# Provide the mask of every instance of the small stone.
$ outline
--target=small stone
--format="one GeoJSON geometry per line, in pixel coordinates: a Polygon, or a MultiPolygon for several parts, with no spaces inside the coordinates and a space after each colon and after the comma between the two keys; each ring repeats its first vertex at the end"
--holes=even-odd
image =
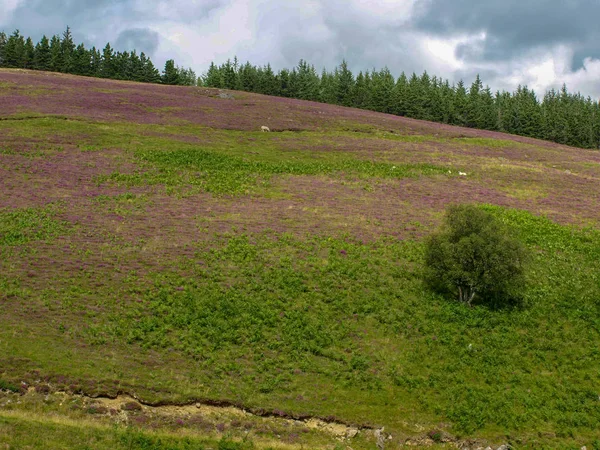
{"type": "Polygon", "coordinates": [[[351,439],[353,438],[358,434],[359,430],[354,428],[351,428],[347,430],[346,435],[347,438],[351,439]]]}
{"type": "Polygon", "coordinates": [[[500,448],[499,446],[497,450],[509,450],[509,449],[508,445],[504,444],[500,446],[500,448]]]}

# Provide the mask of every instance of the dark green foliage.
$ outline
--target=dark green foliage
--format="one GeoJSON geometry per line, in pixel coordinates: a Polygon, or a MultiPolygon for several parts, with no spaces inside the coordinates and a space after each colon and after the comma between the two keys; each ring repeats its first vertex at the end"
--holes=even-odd
{"type": "Polygon", "coordinates": [[[34,61],[33,68],[36,70],[50,70],[51,67],[50,62],[51,62],[50,45],[48,38],[44,35],[41,39],[39,43],[35,46],[34,57],[34,61]]]}
{"type": "Polygon", "coordinates": [[[72,34],[68,25],[64,33],[60,44],[61,58],[62,66],[60,67],[60,71],[66,73],[73,73],[76,67],[75,56],[75,50],[76,46],[73,41],[72,34]]]}
{"type": "Polygon", "coordinates": [[[20,34],[19,30],[15,30],[12,35],[8,38],[4,47],[3,54],[4,61],[3,64],[4,67],[19,68],[23,68],[25,59],[25,42],[24,37],[20,34]]]}
{"type": "Polygon", "coordinates": [[[0,379],[0,391],[9,391],[14,393],[18,393],[20,390],[18,386],[16,384],[0,379]]]}
{"type": "Polygon", "coordinates": [[[175,65],[175,61],[171,59],[166,61],[162,77],[162,82],[165,84],[175,85],[179,84],[179,73],[175,65]]]}
{"type": "Polygon", "coordinates": [[[0,32],[0,67],[28,69],[61,72],[89,76],[145,82],[190,85],[197,84],[197,78],[193,70],[175,66],[173,60],[166,62],[169,66],[167,72],[162,78],[150,59],[142,52],[139,56],[136,51],[115,52],[108,42],[101,52],[94,47],[88,50],[83,44],[75,45],[69,26],[61,36],[54,35],[50,40],[44,35],[36,45],[30,38],[22,36],[17,29],[9,38],[4,32],[0,32]]]}
{"type": "Polygon", "coordinates": [[[64,230],[64,223],[54,220],[52,208],[48,207],[44,209],[27,208],[21,209],[0,209],[0,246],[20,245],[31,241],[48,239],[55,236],[64,230]]]}
{"type": "Polygon", "coordinates": [[[425,72],[420,76],[414,73],[408,78],[403,72],[397,81],[387,68],[359,73],[355,78],[345,60],[332,73],[324,69],[319,77],[313,66],[302,60],[291,71],[285,68],[274,74],[270,66],[262,68],[247,63],[239,67],[236,59],[219,66],[212,63],[200,81],[204,86],[233,89],[348,106],[455,125],[505,132],[544,139],[585,148],[600,148],[600,106],[589,98],[584,98],[579,94],[569,94],[565,87],[558,95],[554,90],[547,93],[542,103],[538,100],[534,91],[520,85],[514,93],[499,92],[494,96],[478,75],[468,90],[462,80],[452,87],[448,81],[425,72]]]}
{"type": "Polygon", "coordinates": [[[0,32],[0,67],[4,66],[5,56],[5,52],[7,40],[7,36],[4,32],[0,32]]]}
{"type": "Polygon", "coordinates": [[[473,205],[455,205],[448,208],[444,229],[427,239],[425,255],[425,278],[428,284],[438,290],[457,295],[459,300],[470,306],[476,297],[482,301],[503,304],[521,294],[524,287],[524,264],[527,259],[526,250],[491,214],[473,205]]]}

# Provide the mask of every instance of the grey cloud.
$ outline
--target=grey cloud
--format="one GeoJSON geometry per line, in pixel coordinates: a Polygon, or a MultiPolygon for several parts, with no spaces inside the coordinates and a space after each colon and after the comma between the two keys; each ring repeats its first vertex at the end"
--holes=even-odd
{"type": "Polygon", "coordinates": [[[120,33],[114,44],[114,48],[118,50],[127,51],[134,49],[139,53],[143,52],[147,55],[151,57],[153,56],[160,43],[160,37],[158,33],[150,29],[136,28],[131,28],[120,33]]]}
{"type": "Polygon", "coordinates": [[[581,49],[576,54],[573,63],[578,67],[586,56],[584,49],[597,46],[597,19],[600,15],[600,3],[594,0],[491,0],[476,2],[469,0],[457,0],[450,2],[446,0],[425,0],[423,11],[414,23],[416,27],[438,36],[447,36],[468,33],[486,32],[487,36],[482,51],[462,47],[457,55],[469,60],[502,61],[541,48],[548,48],[557,44],[563,44],[575,49],[581,49]]]}
{"type": "Polygon", "coordinates": [[[258,28],[263,36],[275,42],[280,61],[271,58],[270,62],[279,67],[288,67],[296,65],[301,58],[316,66],[319,71],[324,67],[330,70],[344,59],[355,73],[375,68],[380,69],[386,66],[396,75],[403,71],[414,71],[421,72],[426,69],[426,62],[421,58],[415,45],[416,38],[410,35],[410,28],[397,24],[397,18],[371,16],[353,7],[353,3],[339,0],[321,0],[318,17],[304,17],[300,14],[296,15],[288,8],[273,7],[265,10],[261,16],[258,28]]]}

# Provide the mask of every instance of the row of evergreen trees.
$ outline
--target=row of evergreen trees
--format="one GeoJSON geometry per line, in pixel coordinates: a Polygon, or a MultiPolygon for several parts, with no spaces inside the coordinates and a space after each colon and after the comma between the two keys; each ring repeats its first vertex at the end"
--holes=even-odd
{"type": "Polygon", "coordinates": [[[240,66],[236,58],[219,66],[212,63],[204,76],[199,81],[205,86],[240,90],[354,107],[449,124],[504,132],[543,139],[584,148],[600,148],[600,108],[598,102],[582,95],[569,93],[565,86],[559,91],[549,90],[540,102],[533,90],[521,86],[514,92],[492,92],[488,86],[484,87],[478,75],[468,89],[462,81],[455,84],[424,72],[420,77],[414,73],[409,77],[403,73],[396,79],[387,68],[359,73],[355,76],[349,69],[345,61],[332,72],[324,70],[319,74],[312,65],[303,60],[293,70],[283,69],[275,73],[270,65],[259,67],[247,63],[240,66]]]}
{"type": "Polygon", "coordinates": [[[178,85],[201,85],[316,101],[377,111],[449,124],[518,134],[585,148],[600,148],[600,107],[598,102],[578,94],[569,93],[565,85],[559,92],[550,89],[540,101],[533,90],[521,86],[514,92],[493,92],[477,77],[468,89],[462,81],[451,85],[448,81],[424,72],[420,77],[413,73],[409,78],[403,73],[396,79],[387,68],[352,74],[344,60],[332,73],[324,69],[320,75],[312,65],[303,60],[293,70],[285,69],[275,72],[270,65],[259,67],[248,63],[240,65],[236,58],[219,66],[212,63],[203,77],[197,78],[193,70],[177,67],[172,59],[167,61],[161,74],[144,53],[115,51],[108,42],[102,51],[95,48],[86,49],[83,43],[76,46],[68,26],[62,36],[43,37],[35,44],[16,30],[9,36],[0,31],[0,67],[34,69],[106,78],[178,85]]]}
{"type": "Polygon", "coordinates": [[[79,75],[154,83],[186,85],[195,85],[197,81],[195,73],[190,69],[181,68],[176,66],[173,60],[167,60],[162,75],[155,67],[151,60],[143,52],[138,55],[136,51],[115,51],[108,42],[102,51],[93,47],[87,50],[83,44],[75,45],[71,31],[68,26],[62,36],[55,35],[48,39],[45,35],[35,45],[30,37],[24,38],[17,29],[8,37],[4,32],[0,32],[0,67],[15,68],[60,72],[79,75]]]}

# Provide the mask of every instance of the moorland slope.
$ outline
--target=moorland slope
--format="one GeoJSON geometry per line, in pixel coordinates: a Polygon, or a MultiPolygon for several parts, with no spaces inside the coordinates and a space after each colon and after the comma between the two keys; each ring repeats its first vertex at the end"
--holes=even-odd
{"type": "Polygon", "coordinates": [[[449,126],[330,105],[214,89],[141,84],[18,70],[0,70],[0,389],[0,441],[14,446],[120,448],[374,448],[377,428],[385,427],[385,449],[407,444],[475,448],[508,443],[516,448],[600,446],[597,431],[600,427],[600,153],[527,138],[449,126]],[[478,203],[505,222],[534,253],[521,305],[496,310],[480,304],[471,309],[428,291],[421,282],[423,239],[441,223],[445,207],[452,203],[478,203]],[[230,407],[215,413],[208,406],[230,407]]]}

